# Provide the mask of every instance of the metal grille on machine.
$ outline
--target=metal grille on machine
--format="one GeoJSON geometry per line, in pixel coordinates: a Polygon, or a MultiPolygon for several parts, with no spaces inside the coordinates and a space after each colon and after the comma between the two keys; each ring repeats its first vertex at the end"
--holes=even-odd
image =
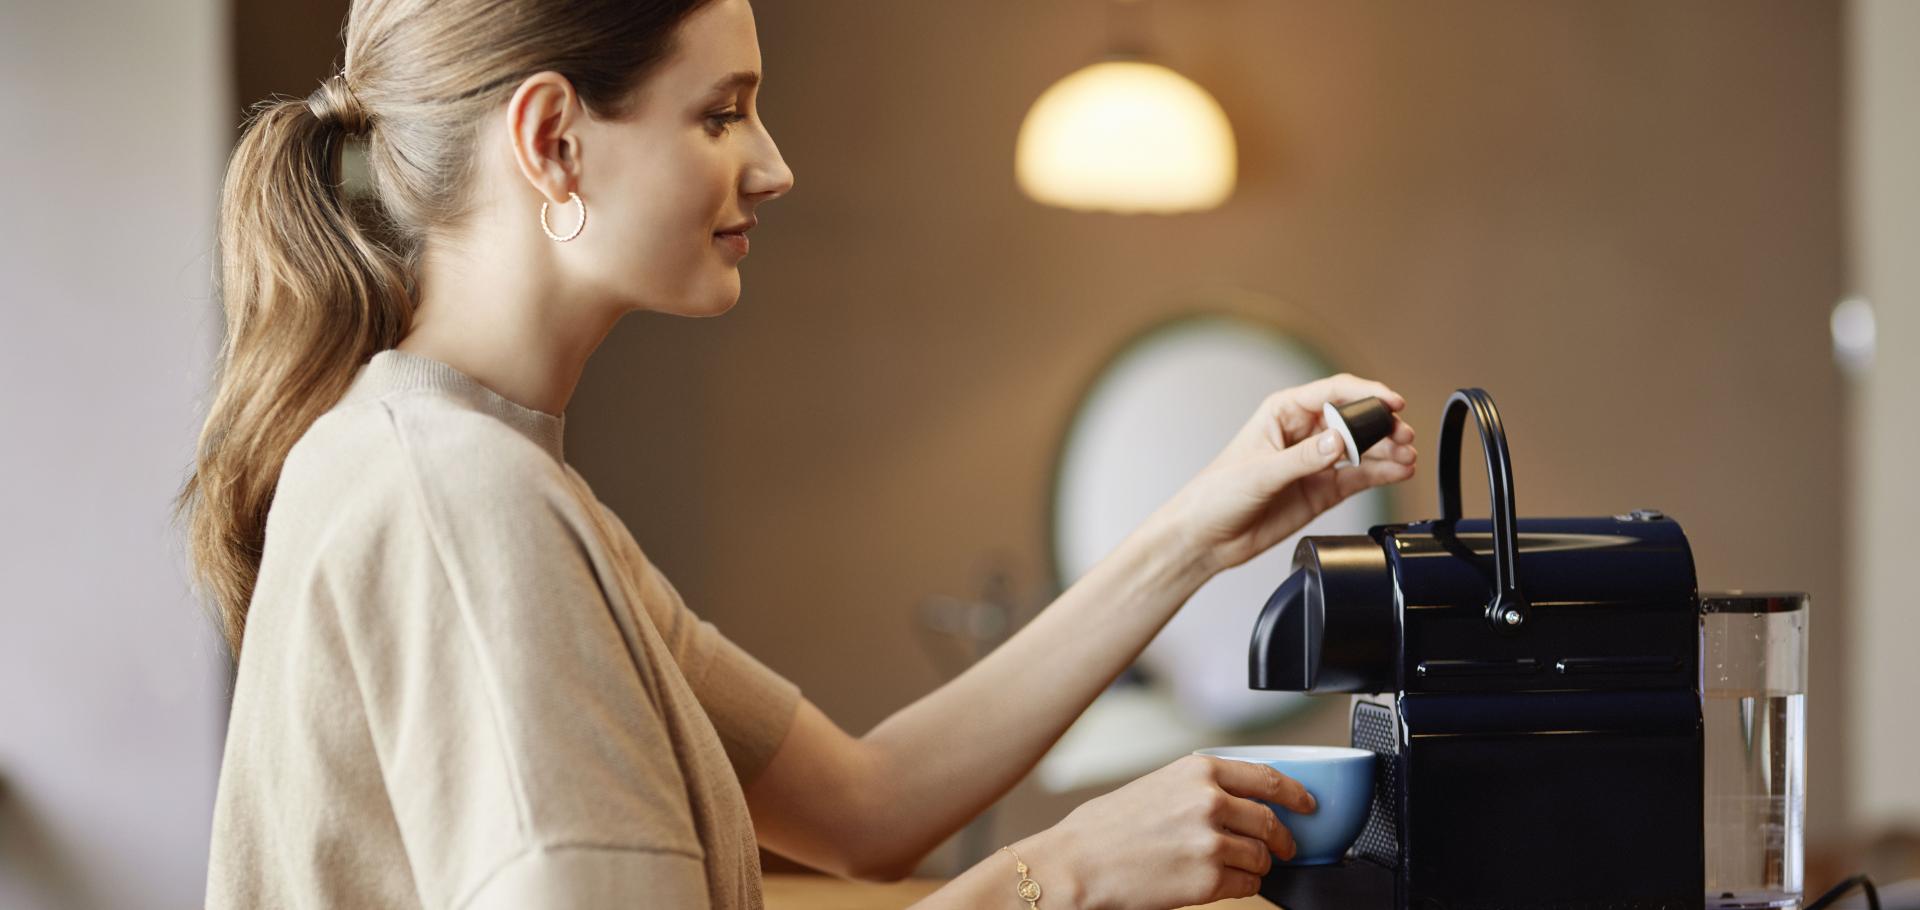
{"type": "Polygon", "coordinates": [[[1397,750],[1393,715],[1390,709],[1378,704],[1360,702],[1355,705],[1352,726],[1352,745],[1375,752],[1373,798],[1366,825],[1354,847],[1356,856],[1387,865],[1397,864],[1399,857],[1399,840],[1393,795],[1398,792],[1397,750]]]}

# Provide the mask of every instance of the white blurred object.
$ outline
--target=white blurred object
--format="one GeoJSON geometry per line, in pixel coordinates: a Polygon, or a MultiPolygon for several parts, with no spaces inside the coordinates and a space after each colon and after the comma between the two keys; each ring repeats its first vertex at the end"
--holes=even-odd
{"type": "Polygon", "coordinates": [[[1099,62],[1071,73],[1042,93],[1023,121],[1016,144],[1016,177],[1023,191],[1039,202],[1079,210],[1161,214],[1210,209],[1223,203],[1233,190],[1238,164],[1233,133],[1223,108],[1202,87],[1167,67],[1138,60],[1122,59],[1099,62]]]}
{"type": "MultiPolygon", "coordinates": [[[[1061,459],[1055,488],[1053,543],[1062,586],[1081,576],[1213,459],[1270,393],[1326,376],[1333,369],[1301,343],[1256,323],[1225,317],[1205,316],[1185,318],[1149,332],[1124,348],[1098,378],[1071,427],[1061,459]]],[[[1289,573],[1297,534],[1244,565],[1220,574],[1202,588],[1149,645],[1139,664],[1166,687],[1182,719],[1214,734],[1273,722],[1305,706],[1305,695],[1249,690],[1246,651],[1257,612],[1289,573]]],[[[1352,498],[1311,522],[1300,534],[1354,534],[1386,520],[1386,494],[1374,489],[1352,498]]],[[[1144,739],[1155,734],[1141,728],[1130,733],[1144,739]]]]}
{"type": "Polygon", "coordinates": [[[1872,365],[1877,345],[1877,323],[1872,305],[1865,297],[1851,296],[1837,303],[1831,314],[1830,325],[1835,360],[1848,375],[1861,375],[1872,365]]]}
{"type": "Polygon", "coordinates": [[[1035,777],[1042,788],[1055,793],[1131,780],[1195,749],[1218,744],[1218,732],[1183,715],[1166,691],[1135,686],[1115,688],[1105,693],[1073,724],[1038,766],[1035,777]]]}

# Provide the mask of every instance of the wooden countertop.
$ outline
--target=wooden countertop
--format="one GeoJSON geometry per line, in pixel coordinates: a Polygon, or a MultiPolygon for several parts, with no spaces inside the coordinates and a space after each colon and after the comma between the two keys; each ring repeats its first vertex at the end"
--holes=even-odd
{"type": "MultiPolygon", "coordinates": [[[[912,879],[898,883],[874,884],[846,881],[823,875],[797,874],[768,874],[764,880],[765,907],[769,910],[899,910],[930,894],[945,882],[938,879],[912,879]]],[[[1262,898],[1255,897],[1217,902],[1207,906],[1216,910],[1275,910],[1275,905],[1262,898]]],[[[1016,906],[1011,899],[1007,906],[1016,906]]]]}

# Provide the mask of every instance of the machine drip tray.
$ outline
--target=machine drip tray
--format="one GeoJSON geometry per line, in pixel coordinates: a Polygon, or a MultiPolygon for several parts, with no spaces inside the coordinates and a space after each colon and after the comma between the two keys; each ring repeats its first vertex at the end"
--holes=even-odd
{"type": "Polygon", "coordinates": [[[1261,896],[1289,910],[1330,907],[1351,908],[1355,910],[1391,910],[1395,902],[1395,873],[1391,868],[1367,860],[1349,859],[1335,865],[1295,867],[1275,865],[1262,881],[1261,896]]]}

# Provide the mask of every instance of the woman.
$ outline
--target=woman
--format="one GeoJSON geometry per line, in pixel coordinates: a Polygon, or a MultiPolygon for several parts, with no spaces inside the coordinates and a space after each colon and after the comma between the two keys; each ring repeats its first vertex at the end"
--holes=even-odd
{"type": "MultiPolygon", "coordinates": [[[[1321,403],[1377,395],[1398,411],[1404,399],[1381,385],[1343,375],[1273,395],[1217,460],[1038,618],[968,672],[857,738],[847,735],[784,680],[695,617],[561,453],[562,416],[589,354],[628,311],[716,316],[734,305],[756,207],[789,191],[794,180],[753,107],[762,62],[747,0],[358,1],[348,21],[344,70],[307,99],[262,106],[234,154],[223,195],[221,250],[228,333],[216,398],[180,506],[189,514],[194,556],[240,664],[215,815],[209,894],[212,906],[758,907],[758,845],[846,877],[895,879],[1010,788],[1205,580],[1263,551],[1348,494],[1413,474],[1412,430],[1403,423],[1361,465],[1333,469],[1340,448],[1315,419],[1321,403]],[[351,205],[338,192],[338,148],[347,136],[365,136],[378,206],[351,205]]],[[[1056,826],[1012,845],[1048,907],[1164,908],[1253,893],[1274,855],[1291,856],[1291,837],[1257,798],[1312,810],[1303,787],[1261,766],[1189,757],[1078,808],[1056,826]]],[[[926,907],[1022,907],[1014,856],[997,853],[926,900],[926,907]]]]}

